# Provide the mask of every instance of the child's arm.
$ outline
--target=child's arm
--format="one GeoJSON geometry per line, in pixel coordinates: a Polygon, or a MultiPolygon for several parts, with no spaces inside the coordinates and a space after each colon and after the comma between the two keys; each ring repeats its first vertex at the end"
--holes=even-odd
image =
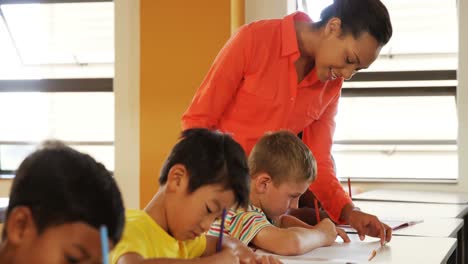
{"type": "Polygon", "coordinates": [[[256,247],[281,255],[300,255],[319,247],[332,245],[331,244],[335,241],[337,234],[334,224],[328,219],[324,219],[314,228],[295,227],[281,228],[274,226],[268,226],[259,231],[257,235],[253,238],[252,242],[256,247]]]}
{"type": "MultiPolygon", "coordinates": [[[[237,239],[226,235],[224,235],[223,238],[222,249],[227,248],[231,250],[239,259],[240,263],[256,263],[257,255],[249,248],[237,239]]],[[[216,253],[216,246],[219,238],[211,235],[206,235],[206,240],[207,242],[205,251],[203,256],[210,256],[216,253]]]]}
{"type": "Polygon", "coordinates": [[[192,259],[179,259],[163,258],[145,259],[140,255],[136,253],[127,253],[121,256],[118,260],[116,264],[215,264],[222,263],[235,264],[239,264],[239,259],[230,248],[224,248],[219,254],[215,254],[210,256],[192,259]]]}
{"type": "Polygon", "coordinates": [[[283,215],[281,216],[280,216],[278,225],[280,228],[299,227],[309,228],[313,228],[313,226],[306,223],[294,216],[290,215],[283,215]]]}
{"type": "MultiPolygon", "coordinates": [[[[313,226],[308,224],[293,216],[289,215],[284,215],[280,217],[279,226],[280,227],[282,228],[297,227],[309,228],[310,229],[323,227],[321,225],[317,225],[313,226]]],[[[343,239],[343,241],[346,243],[350,242],[350,240],[348,236],[344,230],[340,228],[336,227],[335,226],[337,234],[343,239]]]]}

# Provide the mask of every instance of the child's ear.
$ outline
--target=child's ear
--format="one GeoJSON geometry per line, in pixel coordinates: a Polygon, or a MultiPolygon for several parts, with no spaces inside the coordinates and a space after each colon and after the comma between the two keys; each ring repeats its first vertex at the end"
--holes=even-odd
{"type": "Polygon", "coordinates": [[[325,27],[325,33],[327,36],[331,36],[341,37],[341,19],[334,17],[327,22],[327,23],[325,27]]]}
{"type": "Polygon", "coordinates": [[[273,183],[271,178],[269,174],[265,173],[258,173],[254,178],[253,184],[254,184],[256,192],[260,194],[264,194],[273,183]]]}
{"type": "Polygon", "coordinates": [[[37,236],[37,229],[33,219],[31,209],[25,206],[18,206],[13,209],[9,214],[5,226],[7,237],[8,243],[17,246],[32,236],[37,236]]]}
{"type": "Polygon", "coordinates": [[[179,190],[183,190],[184,192],[187,190],[189,178],[188,172],[185,166],[181,164],[176,164],[171,167],[171,168],[168,173],[167,181],[166,186],[166,190],[169,192],[175,192],[179,190]]]}

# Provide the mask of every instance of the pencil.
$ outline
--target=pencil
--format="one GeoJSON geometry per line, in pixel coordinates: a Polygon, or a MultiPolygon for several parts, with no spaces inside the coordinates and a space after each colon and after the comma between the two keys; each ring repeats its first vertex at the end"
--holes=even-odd
{"type": "Polygon", "coordinates": [[[387,234],[385,227],[383,229],[384,237],[383,246],[387,245],[386,244],[387,234]]]}
{"type": "Polygon", "coordinates": [[[218,238],[216,250],[218,252],[220,252],[222,248],[222,244],[224,229],[225,220],[226,216],[227,213],[226,208],[224,208],[222,214],[221,222],[220,227],[219,240],[218,238]]]}
{"type": "Polygon", "coordinates": [[[368,261],[370,261],[376,256],[377,252],[375,249],[373,250],[372,250],[371,254],[368,259],[368,261]]]}
{"type": "Polygon", "coordinates": [[[380,251],[384,250],[385,246],[386,245],[383,245],[377,248],[378,249],[373,249],[368,259],[368,261],[370,261],[375,257],[378,252],[379,251],[380,251]]]}
{"type": "Polygon", "coordinates": [[[316,216],[317,224],[319,223],[321,219],[320,218],[319,210],[318,205],[318,201],[315,197],[314,200],[315,214],[316,216]]]}
{"type": "Polygon", "coordinates": [[[348,186],[348,190],[349,196],[352,200],[351,184],[350,177],[348,177],[348,182],[347,180],[348,186]]]}
{"type": "Polygon", "coordinates": [[[101,242],[102,256],[103,264],[107,264],[109,263],[108,258],[109,249],[108,240],[108,234],[107,227],[103,225],[103,226],[100,227],[101,242]]]}

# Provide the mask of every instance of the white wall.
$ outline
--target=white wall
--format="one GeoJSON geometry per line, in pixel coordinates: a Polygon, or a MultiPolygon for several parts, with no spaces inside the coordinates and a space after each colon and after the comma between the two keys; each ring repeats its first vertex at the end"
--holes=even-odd
{"type": "Polygon", "coordinates": [[[248,23],[258,20],[263,19],[280,18],[288,14],[288,10],[291,10],[291,7],[295,6],[295,0],[245,0],[245,22],[248,23]]]}
{"type": "Polygon", "coordinates": [[[140,140],[139,133],[140,129],[139,118],[140,62],[140,0],[115,0],[115,72],[114,83],[115,105],[115,176],[123,195],[126,208],[139,208],[140,191],[140,140]]]}
{"type": "Polygon", "coordinates": [[[468,191],[468,89],[468,14],[468,0],[458,0],[459,11],[458,14],[459,38],[458,45],[459,49],[458,66],[458,70],[457,74],[458,78],[457,100],[458,110],[458,144],[459,154],[458,159],[460,183],[458,187],[460,191],[468,191]]]}
{"type": "Polygon", "coordinates": [[[458,120],[459,119],[458,141],[459,151],[459,174],[460,182],[458,188],[461,191],[468,191],[468,0],[458,0],[459,8],[459,13],[458,17],[459,21],[459,67],[457,73],[459,84],[457,90],[458,120]]]}
{"type": "Polygon", "coordinates": [[[8,197],[9,195],[9,191],[11,186],[12,180],[2,180],[4,179],[0,180],[0,197],[8,197]]]}

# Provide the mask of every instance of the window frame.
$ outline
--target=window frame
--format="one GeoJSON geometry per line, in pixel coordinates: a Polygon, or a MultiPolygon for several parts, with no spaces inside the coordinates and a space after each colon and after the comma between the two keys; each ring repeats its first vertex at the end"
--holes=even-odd
{"type": "MultiPolygon", "coordinates": [[[[373,88],[365,87],[342,87],[342,97],[396,97],[401,96],[405,97],[414,96],[454,96],[455,107],[457,103],[457,85],[425,86],[410,86],[412,87],[397,86],[391,87],[390,85],[386,87],[377,87],[373,88]]],[[[360,72],[346,82],[357,82],[361,83],[370,82],[389,82],[389,84],[393,81],[446,81],[457,80],[457,70],[430,70],[428,71],[396,71],[360,72]]],[[[452,145],[457,146],[457,140],[334,140],[332,144],[349,145],[452,145]]],[[[401,182],[424,183],[457,183],[459,179],[459,175],[456,179],[446,179],[392,178],[352,178],[353,181],[360,182],[401,182]]],[[[337,175],[339,182],[346,182],[348,177],[340,177],[337,175]]]]}
{"type": "MultiPolygon", "coordinates": [[[[63,92],[108,92],[113,93],[113,78],[63,78],[61,79],[20,79],[0,80],[0,94],[3,92],[44,92],[48,93],[63,92]]],[[[112,0],[0,0],[0,5],[11,4],[46,4],[81,3],[114,2],[112,0]]],[[[69,145],[104,146],[113,146],[115,141],[66,141],[65,143],[69,145]]],[[[36,145],[40,142],[22,141],[0,141],[0,145],[36,145]]],[[[14,171],[8,170],[3,170],[1,166],[1,158],[0,160],[0,179],[4,178],[8,179],[14,177],[14,171]]],[[[13,40],[10,28],[0,7],[0,17],[5,25],[11,39],[13,40]]],[[[19,58],[21,59],[21,55],[18,53],[19,58]]]]}

